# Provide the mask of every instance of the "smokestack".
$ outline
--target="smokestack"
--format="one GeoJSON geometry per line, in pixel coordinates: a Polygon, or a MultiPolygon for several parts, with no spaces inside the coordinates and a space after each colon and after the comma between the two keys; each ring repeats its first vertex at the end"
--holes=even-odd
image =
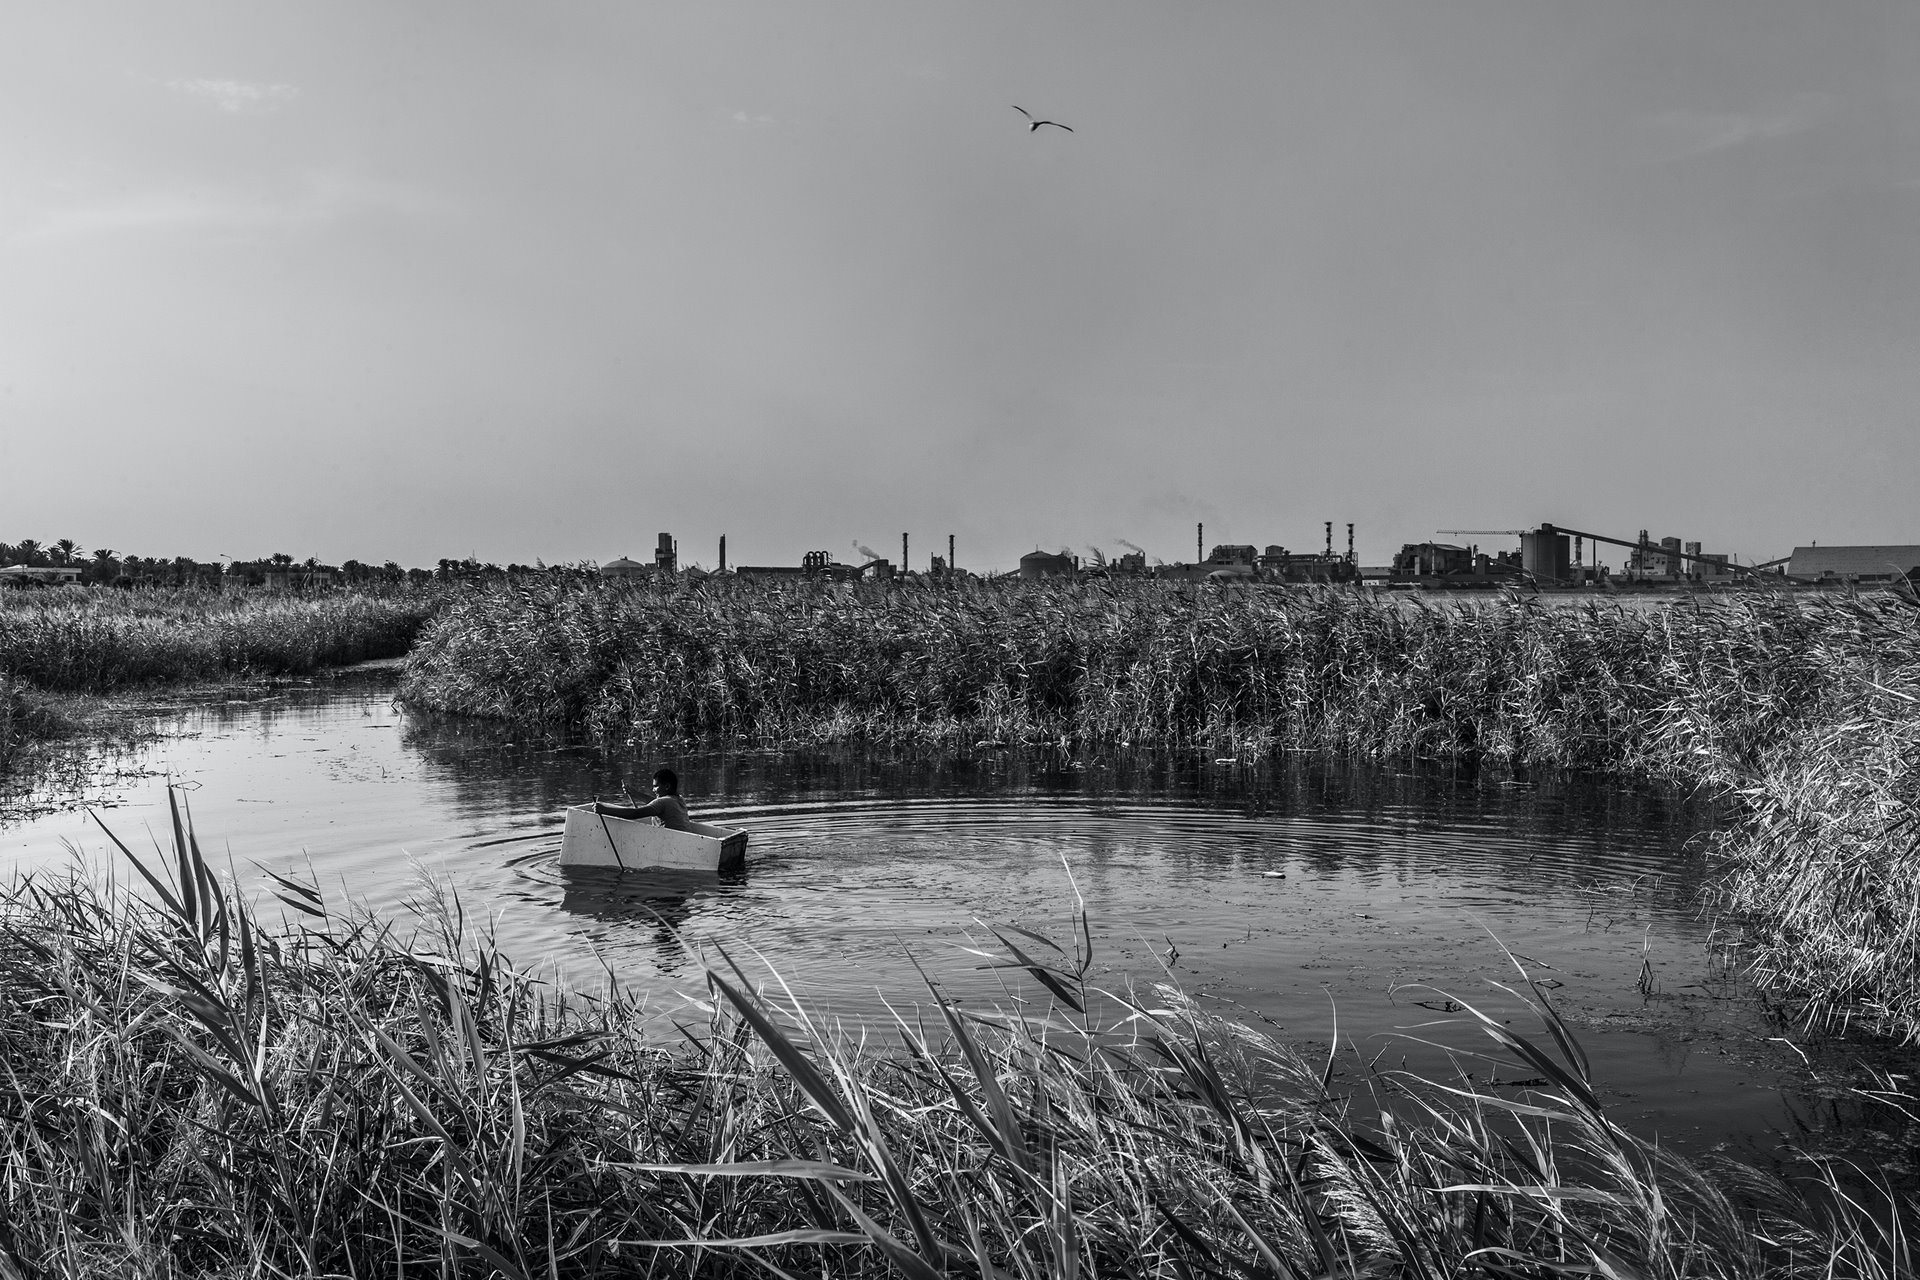
{"type": "Polygon", "coordinates": [[[950,572],[956,567],[954,554],[955,542],[954,535],[950,533],[949,540],[948,568],[950,572]]]}
{"type": "Polygon", "coordinates": [[[1204,523],[1196,523],[1196,563],[1203,562],[1205,558],[1204,547],[1204,523]]]}
{"type": "Polygon", "coordinates": [[[908,552],[908,533],[903,532],[902,537],[902,547],[901,568],[903,573],[910,571],[910,560],[908,552]]]}
{"type": "Polygon", "coordinates": [[[1347,559],[1350,564],[1357,563],[1355,554],[1354,537],[1354,522],[1347,522],[1348,546],[1347,559]]]}
{"type": "Polygon", "coordinates": [[[1333,521],[1325,521],[1325,555],[1330,558],[1332,554],[1332,537],[1333,521]]]}
{"type": "Polygon", "coordinates": [[[722,534],[719,539],[718,560],[718,567],[720,572],[725,572],[727,568],[726,535],[722,534]]]}

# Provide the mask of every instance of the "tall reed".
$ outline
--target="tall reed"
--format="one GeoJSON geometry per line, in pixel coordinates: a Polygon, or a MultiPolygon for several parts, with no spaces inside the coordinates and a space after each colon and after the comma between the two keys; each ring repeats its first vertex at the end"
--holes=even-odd
{"type": "Polygon", "coordinates": [[[1059,943],[1010,927],[983,941],[983,959],[1007,971],[1009,998],[998,1010],[959,1007],[930,988],[925,1006],[899,1014],[893,1049],[813,1021],[805,1005],[714,950],[705,1003],[676,1049],[647,1039],[636,1004],[613,989],[593,999],[548,989],[469,928],[456,903],[424,904],[416,933],[334,908],[304,882],[274,878],[282,920],[268,924],[209,863],[177,807],[169,852],[148,865],[138,897],[87,878],[18,881],[0,900],[0,1275],[848,1276],[1437,1276],[1892,1277],[1913,1266],[1895,1221],[1841,1202],[1833,1212],[1748,1169],[1713,1177],[1619,1129],[1602,1108],[1577,1045],[1542,999],[1536,1038],[1484,1019],[1496,1046],[1548,1083],[1525,1095],[1387,1075],[1374,1080],[1382,1112],[1329,1089],[1325,1070],[1252,1030],[1201,1013],[1176,989],[1101,994],[1088,986],[1090,932],[1059,943]]]}
{"type": "Polygon", "coordinates": [[[247,674],[303,675],[325,666],[404,654],[439,603],[442,589],[432,587],[300,597],[261,592],[210,592],[197,589],[121,592],[103,589],[0,593],[0,675],[49,693],[105,694],[134,685],[209,680],[247,674]]]}
{"type": "Polygon", "coordinates": [[[1756,972],[1778,990],[1805,1000],[1810,1016],[1831,1024],[1855,1024],[1920,1042],[1920,631],[1918,615],[1853,606],[1836,612],[1846,626],[1829,628],[1806,653],[1819,675],[1820,694],[1799,730],[1768,745],[1738,785],[1746,820],[1721,836],[1725,901],[1745,922],[1756,972]]]}
{"type": "Polygon", "coordinates": [[[1246,753],[1294,747],[1387,756],[1470,756],[1528,766],[1600,770],[1711,788],[1739,799],[1751,821],[1735,823],[1721,847],[1729,866],[1723,903],[1748,924],[1762,975],[1827,1019],[1863,1019],[1881,1032],[1920,1040],[1920,843],[1915,840],[1920,717],[1920,612],[1903,596],[1738,596],[1649,608],[1517,598],[1442,607],[1415,597],[1372,598],[1356,592],[1031,584],[953,591],[745,584],[664,590],[592,583],[531,582],[462,596],[427,628],[409,661],[401,695],[421,706],[579,729],[614,739],[679,740],[724,735],[777,744],[856,738],[937,743],[1057,743],[1091,750],[1117,744],[1246,753]]]}
{"type": "Polygon", "coordinates": [[[33,710],[19,684],[8,676],[0,673],[0,774],[5,772],[32,732],[33,710]]]}
{"type": "Polygon", "coordinates": [[[1529,764],[1733,776],[1749,773],[1754,757],[1807,706],[1822,674],[1804,651],[1832,623],[1820,606],[1766,596],[1651,611],[1594,604],[1559,608],[1521,599],[1448,607],[1341,591],[1224,590],[1148,583],[1073,588],[1037,583],[945,592],[746,584],[666,591],[591,583],[526,582],[461,597],[426,630],[410,661],[402,695],[423,706],[626,737],[730,735],[773,742],[858,737],[937,741],[1016,740],[1253,750],[1304,746],[1380,754],[1478,755],[1529,764]]]}

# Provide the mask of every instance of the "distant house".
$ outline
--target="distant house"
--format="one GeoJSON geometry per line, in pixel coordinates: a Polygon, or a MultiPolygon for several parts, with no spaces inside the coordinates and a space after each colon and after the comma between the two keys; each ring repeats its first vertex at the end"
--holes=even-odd
{"type": "Polygon", "coordinates": [[[1787,571],[1793,578],[1864,584],[1888,583],[1897,577],[1920,576],[1920,545],[1834,546],[1797,546],[1792,552],[1787,571]]]}
{"type": "Polygon", "coordinates": [[[80,584],[85,566],[76,565],[58,566],[35,566],[16,565],[0,568],[0,584],[23,587],[80,584]]]}
{"type": "Polygon", "coordinates": [[[263,572],[264,585],[270,590],[281,591],[304,591],[320,586],[334,585],[340,578],[339,570],[330,566],[318,566],[293,565],[270,567],[263,572]]]}
{"type": "Polygon", "coordinates": [[[619,557],[602,565],[599,571],[602,577],[611,579],[644,578],[650,576],[654,571],[654,566],[637,562],[625,557],[619,557]]]}

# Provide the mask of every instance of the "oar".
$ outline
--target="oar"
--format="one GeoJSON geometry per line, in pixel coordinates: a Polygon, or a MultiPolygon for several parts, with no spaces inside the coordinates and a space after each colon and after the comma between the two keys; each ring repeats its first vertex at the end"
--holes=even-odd
{"type": "Polygon", "coordinates": [[[602,827],[610,848],[620,869],[625,870],[624,862],[619,853],[617,845],[613,838],[604,813],[599,812],[598,807],[600,802],[596,793],[594,800],[596,815],[600,820],[602,827]]]}

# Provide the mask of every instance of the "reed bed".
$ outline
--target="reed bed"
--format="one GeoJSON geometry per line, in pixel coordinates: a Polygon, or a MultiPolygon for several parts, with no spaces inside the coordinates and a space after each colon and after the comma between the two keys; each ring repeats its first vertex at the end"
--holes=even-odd
{"type": "Polygon", "coordinates": [[[1818,713],[1764,751],[1738,787],[1745,818],[1719,839],[1726,870],[1721,898],[1745,922],[1747,950],[1757,974],[1772,987],[1804,1000],[1810,1018],[1842,1028],[1853,1025],[1920,1043],[1920,630],[1914,616],[1860,610],[1847,633],[1827,634],[1807,655],[1822,677],[1818,713]]]}
{"type": "Polygon", "coordinates": [[[10,766],[21,747],[33,731],[37,728],[35,710],[25,692],[17,682],[0,674],[0,773],[10,766]]]}
{"type": "Polygon", "coordinates": [[[1913,1261],[1893,1209],[1869,1210],[1827,1177],[1814,1196],[1732,1165],[1711,1175],[1619,1129],[1599,1102],[1578,1045],[1536,991],[1542,1029],[1530,1039],[1483,1018],[1494,1045],[1545,1084],[1503,1091],[1383,1073],[1354,1095],[1330,1090],[1328,1069],[1245,1027],[1200,1013],[1176,988],[1102,994],[1089,987],[1090,931],[1057,943],[1010,926],[983,940],[982,961],[1005,969],[1009,993],[999,1009],[960,1008],[933,987],[884,1042],[816,1024],[803,1003],[714,948],[705,997],[674,1046],[646,1037],[639,1005],[613,987],[593,998],[551,990],[516,968],[450,904],[424,904],[412,933],[330,906],[309,884],[275,878],[281,920],[270,924],[207,861],[178,809],[170,851],[139,863],[140,896],[86,878],[17,881],[0,899],[0,1276],[791,1276],[1170,1277],[1887,1277],[1910,1274],[1913,1261]]]}
{"type": "Polygon", "coordinates": [[[520,582],[459,598],[424,633],[409,662],[402,696],[424,707],[572,728],[619,739],[727,736],[773,743],[861,738],[949,743],[1047,742],[1256,752],[1298,747],[1390,755],[1477,756],[1526,764],[1735,778],[1809,703],[1825,674],[1805,653],[1834,623],[1829,607],[1770,596],[1652,610],[1514,599],[1446,607],[1346,591],[1224,590],[1149,583],[1071,588],[1039,583],[953,591],[747,585],[666,591],[591,583],[520,582]]]}
{"type": "Polygon", "coordinates": [[[405,654],[441,599],[442,589],[426,587],[299,597],[265,593],[213,592],[197,589],[121,592],[103,589],[0,593],[0,678],[47,693],[106,694],[132,686],[212,680],[251,675],[307,675],[323,667],[405,654]]]}
{"type": "Polygon", "coordinates": [[[1745,926],[1760,976],[1816,1017],[1920,1041],[1920,609],[1902,596],[1737,596],[1648,609],[1519,597],[1443,606],[1353,592],[1037,584],[948,591],[748,585],[663,590],[591,583],[523,582],[460,597],[426,629],[409,662],[401,696],[418,705],[652,742],[724,736],[779,745],[861,738],[946,745],[1051,744],[1087,751],[1123,745],[1249,755],[1283,749],[1329,750],[1377,756],[1473,757],[1525,766],[1605,771],[1711,789],[1740,801],[1720,848],[1728,868],[1717,903],[1745,926]]]}

